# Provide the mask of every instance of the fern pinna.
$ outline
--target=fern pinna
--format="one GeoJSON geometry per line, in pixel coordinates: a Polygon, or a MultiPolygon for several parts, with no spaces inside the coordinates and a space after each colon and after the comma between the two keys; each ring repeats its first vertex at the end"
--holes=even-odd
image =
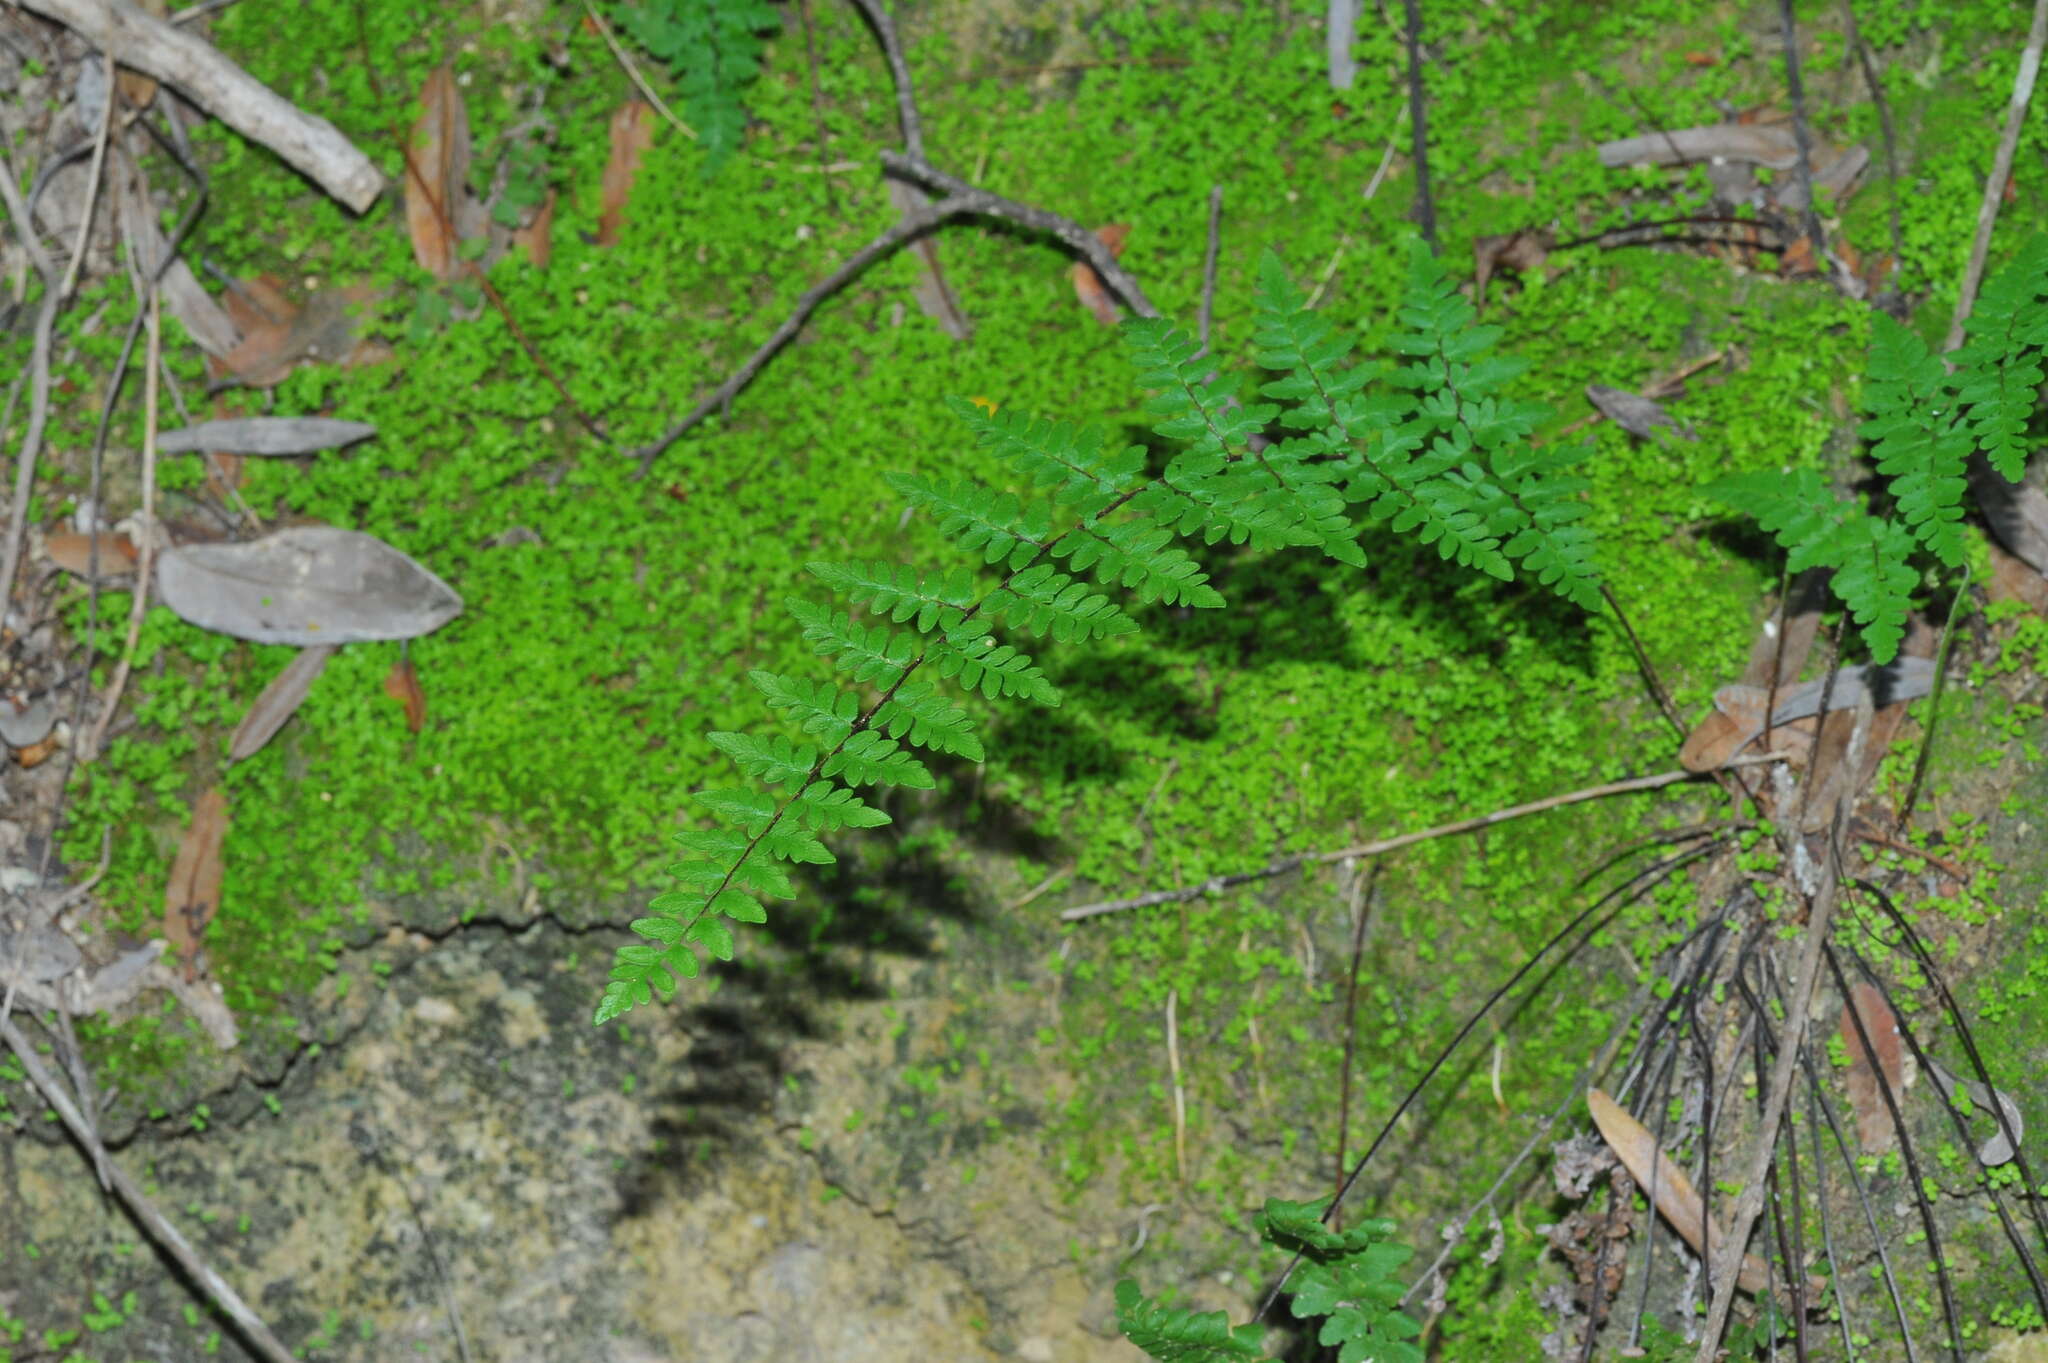
{"type": "MultiPolygon", "coordinates": [[[[1260,1218],[1265,1240],[1300,1257],[1290,1281],[1293,1315],[1302,1320],[1322,1318],[1318,1342],[1339,1347],[1338,1363],[1423,1363],[1424,1351],[1412,1341],[1422,1332],[1419,1324],[1398,1309],[1405,1290],[1392,1276],[1412,1256],[1412,1248],[1392,1241],[1393,1222],[1375,1218],[1338,1232],[1322,1225],[1330,1199],[1304,1204],[1268,1198],[1260,1218]]],[[[1143,1295],[1135,1281],[1125,1278],[1115,1288],[1119,1328],[1131,1342],[1160,1363],[1222,1363],[1264,1359],[1259,1324],[1231,1327],[1223,1311],[1201,1313],[1169,1307],[1143,1295]]]]}
{"type": "Polygon", "coordinates": [[[1893,514],[1883,517],[1835,496],[1822,473],[1813,469],[1750,472],[1721,479],[1708,489],[1724,502],[1752,516],[1788,550],[1788,569],[1832,568],[1834,590],[1859,626],[1874,662],[1890,662],[1897,652],[1920,575],[1911,562],[1916,549],[1925,549],[1943,568],[1961,568],[1966,551],[1961,526],[1971,458],[1978,453],[2009,482],[2021,479],[2027,452],[2022,439],[2043,380],[2042,351],[2048,344],[2048,236],[2036,236],[1984,289],[1968,326],[1968,341],[1943,361],[1915,333],[1883,314],[1873,314],[1874,331],[1863,401],[1869,418],[1860,428],[1879,472],[1886,476],[1893,514]]]}
{"type": "Polygon", "coordinates": [[[763,788],[720,788],[696,794],[715,826],[675,835],[691,855],[667,868],[678,884],[631,925],[643,940],[619,948],[595,1018],[602,1025],[699,973],[701,952],[732,958],[731,922],[765,922],[762,900],[795,896],[784,862],[830,863],[821,835],[890,821],[855,788],[935,784],[916,749],[982,760],[974,719],[937,684],[1057,706],[1061,695],[1033,658],[1001,633],[1080,642],[1133,632],[1135,621],[1100,589],[1123,588],[1141,602],[1210,608],[1224,603],[1177,535],[1269,549],[1308,545],[1345,564],[1363,565],[1354,510],[1435,545],[1442,556],[1508,579],[1518,565],[1568,599],[1597,610],[1601,592],[1568,469],[1578,450],[1531,450],[1527,438],[1544,413],[1503,394],[1518,367],[1489,353],[1498,331],[1480,326],[1439,263],[1415,242],[1395,346],[1406,361],[1393,369],[1349,363],[1351,344],[1309,309],[1270,253],[1258,270],[1258,363],[1280,374],[1260,391],[1289,405],[1239,403],[1239,379],[1213,376],[1193,339],[1165,321],[1127,321],[1124,335],[1160,433],[1183,444],[1160,477],[1147,478],[1143,446],[1110,447],[1099,433],[953,401],[959,419],[1016,471],[1023,494],[894,474],[889,481],[975,564],[930,573],[890,563],[811,563],[808,570],[867,619],[800,597],[787,603],[807,642],[833,662],[843,681],[816,681],[756,670],[751,681],[799,733],[713,733],[710,740],[763,788]],[[1260,432],[1276,421],[1291,433],[1269,444],[1260,432]]]}
{"type": "Polygon", "coordinates": [[[758,76],[766,38],[780,28],[780,15],[766,0],[647,0],[620,9],[620,25],[651,55],[668,66],[678,83],[685,118],[705,152],[704,173],[712,174],[740,147],[748,118],[740,97],[758,76]]]}

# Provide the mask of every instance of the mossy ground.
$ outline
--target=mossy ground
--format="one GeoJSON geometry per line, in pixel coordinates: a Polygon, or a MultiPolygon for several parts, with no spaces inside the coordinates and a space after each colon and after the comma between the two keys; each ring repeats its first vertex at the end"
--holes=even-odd
{"type": "MultiPolygon", "coordinates": [[[[667,835],[692,819],[687,793],[733,779],[704,736],[766,719],[748,669],[819,670],[781,606],[812,557],[942,561],[928,524],[902,520],[885,469],[1000,476],[944,411],[950,394],[1148,437],[1119,341],[1076,305],[1062,254],[1005,228],[959,223],[935,238],[976,335],[961,346],[916,313],[910,258],[884,261],[830,303],[732,405],[636,481],[627,456],[741,361],[807,287],[893,216],[874,174],[798,171],[896,145],[893,95],[870,35],[847,7],[811,7],[827,152],[820,154],[801,35],[774,42],[745,153],[709,180],[692,145],[660,127],[616,247],[592,245],[609,116],[631,87],[572,9],[463,15],[424,29],[409,6],[318,0],[284,10],[226,9],[216,39],[277,90],[332,119],[396,179],[414,91],[444,59],[465,74],[481,178],[537,93],[555,127],[546,165],[561,196],[547,271],[508,258],[492,276],[513,317],[612,443],[587,439],[494,310],[447,322],[388,202],[358,221],[220,129],[203,134],[213,203],[195,245],[224,271],[384,289],[374,322],[399,348],[389,366],[295,373],[274,406],[375,422],[376,442],[309,462],[251,462],[250,504],[372,532],[423,561],[465,595],[465,614],[409,648],[431,706],[418,737],[380,688],[398,645],[344,648],[280,742],[223,777],[235,810],[212,964],[245,1024],[280,1035],[379,899],[447,873],[397,864],[401,835],[472,851],[495,826],[550,868],[540,888],[559,914],[661,887],[667,835]],[[515,525],[538,541],[488,547],[515,525]]],[[[1296,554],[1206,553],[1228,611],[1144,611],[1136,639],[1041,653],[1068,702],[1050,715],[990,706],[987,769],[953,771],[917,823],[938,855],[1028,889],[1057,866],[1111,895],[1245,868],[1269,856],[1409,830],[1669,763],[1674,741],[1646,703],[1626,640],[1527,585],[1468,580],[1425,550],[1369,534],[1362,576],[1296,554]]],[[[1251,268],[1269,246],[1369,351],[1388,335],[1413,184],[1406,158],[1361,202],[1390,135],[1405,152],[1398,35],[1368,25],[1358,89],[1337,97],[1321,81],[1321,35],[1288,7],[1122,6],[1079,24],[1060,6],[993,21],[973,5],[903,15],[933,158],[1015,198],[1133,229],[1124,259],[1167,314],[1196,313],[1210,184],[1228,189],[1215,325],[1222,359],[1249,368],[1251,268]],[[1007,70],[1081,45],[1099,65],[1019,76],[1007,70]],[[964,41],[995,22],[1002,51],[964,41]]],[[[1655,448],[1598,427],[1588,497],[1618,596],[1687,715],[1738,668],[1775,569],[1699,492],[1716,474],[1820,459],[1853,420],[1866,314],[1819,282],[1786,282],[1692,255],[1579,249],[1493,296],[1486,317],[1531,365],[1524,392],[1575,418],[1585,382],[1631,387],[1724,346],[1741,360],[1682,406],[1707,439],[1655,448]]],[[[1232,1216],[1262,1195],[1269,1151],[1232,1138],[1224,1115],[1278,1144],[1331,1139],[1337,960],[1305,978],[1304,915],[1343,913],[1330,886],[1286,896],[1238,895],[1081,927],[1055,961],[1066,1005],[1047,1035],[1077,1076],[1051,1150],[1075,1187],[1113,1171],[1137,1194],[1178,1179],[1164,1077],[1162,1007],[1173,992],[1190,1064],[1191,1190],[1232,1216]]],[[[1654,4],[1474,7],[1432,38],[1431,168],[1447,258],[1466,261],[1473,237],[1560,219],[1585,232],[1624,221],[1663,175],[1600,169],[1592,143],[1783,99],[1770,6],[1654,4]]],[[[1560,922],[1594,853],[1674,821],[1681,801],[1645,795],[1417,848],[1387,863],[1373,891],[1381,921],[1361,1000],[1356,1114],[1383,1113],[1461,1016],[1560,922]]],[[[140,727],[76,782],[64,855],[85,866],[115,830],[105,900],[136,933],[155,919],[184,809],[217,774],[227,732],[289,653],[208,636],[153,610],[132,694],[140,727]]],[[[1864,5],[1863,33],[1882,53],[1904,153],[1899,276],[1930,335],[1943,327],[2019,43],[2005,5],[1864,5]]],[[[1628,978],[1574,975],[1506,1025],[1513,1107],[1546,1110],[1600,1036],[1628,978]]],[[[1387,1215],[1445,1200],[1504,1144],[1480,1064],[1432,1100],[1430,1185],[1388,1189],[1387,1215]]],[[[1803,6],[1810,117],[1822,136],[1879,147],[1876,116],[1844,54],[1834,6],[1803,6]]],[[[1460,1281],[1441,1331],[1460,1357],[1519,1357],[1534,1326],[1480,1273],[1460,1281]]],[[[170,1017],[92,1030],[106,1078],[136,1094],[198,1044],[170,1017]]],[[[1675,888],[1625,915],[1598,945],[1644,960],[1698,912],[1675,888]]],[[[96,392],[133,303],[117,285],[68,316],[106,315],[59,376],[96,392]]],[[[2024,136],[2006,222],[2037,220],[2048,183],[2039,118],[2024,136]]],[[[1889,250],[1882,154],[1841,228],[1866,253],[1889,250]]],[[[60,411],[57,444],[78,443],[93,419],[83,401],[60,411]]],[[[127,608],[103,596],[101,648],[127,608]]],[[[33,512],[46,525],[66,501],[48,489],[33,512]]]]}

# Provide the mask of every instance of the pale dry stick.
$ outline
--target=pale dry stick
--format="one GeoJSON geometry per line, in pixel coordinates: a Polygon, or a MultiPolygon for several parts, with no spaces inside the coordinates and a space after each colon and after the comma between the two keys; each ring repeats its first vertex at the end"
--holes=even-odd
{"type": "MultiPolygon", "coordinates": [[[[1813,900],[1785,1025],[1767,1091],[1767,1099],[1729,1232],[1724,1236],[1708,1276],[1714,1295],[1694,1363],[1714,1363],[1732,1304],[1745,1246],[1763,1209],[1768,1173],[1791,1089],[1792,1075],[1808,1033],[1810,1007],[1821,966],[1821,957],[1839,892],[1838,845],[1845,807],[1839,798],[1830,825],[1820,888],[1813,900]]],[[[1867,697],[1860,707],[1849,747],[1850,771],[1861,759],[1872,713],[1867,697]]]]}
{"type": "Polygon", "coordinates": [[[0,1017],[0,1040],[6,1043],[46,1103],[55,1110],[75,1140],[96,1158],[105,1158],[114,1191],[145,1231],[174,1259],[196,1285],[238,1325],[245,1343],[269,1363],[296,1363],[292,1354],[224,1279],[202,1259],[189,1241],[163,1216],[135,1180],[103,1150],[67,1094],[43,1064],[30,1040],[10,1021],[0,1017]]]}
{"type": "Polygon", "coordinates": [[[1187,1175],[1185,1149],[1185,1099],[1181,1078],[1176,1021],[1177,987],[1170,987],[1165,1011],[1166,1037],[1174,1107],[1174,1135],[1177,1177],[1184,1185],[1187,1175]]]}
{"type": "Polygon", "coordinates": [[[1067,866],[1054,871],[1042,880],[1039,884],[1019,898],[1003,906],[1005,912],[1010,912],[1026,906],[1057,885],[1073,872],[1074,867],[1071,863],[1067,866]]]}
{"type": "Polygon", "coordinates": [[[1943,350],[1952,352],[1962,344],[1965,327],[1981,282],[2000,199],[2011,170],[2019,136],[2042,61],[2044,45],[2048,45],[2048,0],[2036,0],[2026,47],[2022,53],[2009,102],[2004,130],[1981,199],[1976,231],[1943,350]]]}
{"type": "Polygon", "coordinates": [[[304,112],[266,87],[198,36],[149,15],[124,0],[19,0],[21,5],[69,27],[124,66],[176,87],[179,93],[249,139],[264,144],[358,214],[366,211],[385,187],[384,176],[368,158],[328,121],[304,112]]]}
{"type": "Polygon", "coordinates": [[[1362,195],[1363,202],[1369,203],[1374,199],[1388,172],[1397,147],[1400,132],[1408,116],[1408,107],[1404,104],[1397,116],[1396,125],[1389,138],[1381,158],[1362,195]]]}
{"type": "Polygon", "coordinates": [[[59,290],[60,297],[68,297],[76,285],[86,253],[93,219],[99,200],[106,151],[110,138],[118,87],[115,62],[111,54],[102,53],[106,71],[106,92],[100,125],[95,141],[89,173],[87,195],[71,258],[59,290]]]}
{"type": "Polygon", "coordinates": [[[0,202],[4,202],[15,225],[24,250],[43,283],[44,295],[35,323],[31,348],[29,416],[18,455],[4,551],[0,561],[0,612],[7,608],[20,561],[37,458],[49,413],[51,384],[50,363],[55,319],[62,300],[57,272],[35,236],[34,227],[10,163],[0,151],[0,202]]]}
{"type": "MultiPolygon", "coordinates": [[[[1062,921],[1072,921],[1119,911],[1190,900],[1313,865],[1355,857],[1375,856],[1420,842],[1471,831],[1531,814],[1613,795],[1658,788],[1712,773],[1677,770],[1600,785],[1498,810],[1488,814],[1335,851],[1292,856],[1255,871],[1213,877],[1198,884],[1118,900],[1096,902],[1061,911],[1062,921]]],[[[1765,753],[1735,759],[1718,770],[1786,760],[1786,753],[1765,753]]]]}
{"type": "Polygon", "coordinates": [[[644,78],[636,65],[618,42],[609,25],[599,14],[590,0],[584,0],[584,10],[618,63],[635,86],[663,118],[687,138],[697,140],[697,134],[672,111],[644,78]]]}
{"type": "Polygon", "coordinates": [[[117,709],[126,680],[131,671],[142,622],[147,611],[156,536],[155,488],[160,350],[160,293],[152,280],[146,297],[147,321],[144,398],[145,415],[141,501],[141,543],[137,577],[124,646],[111,679],[100,718],[79,750],[79,761],[88,763],[96,759],[117,709]]]}
{"type": "Polygon", "coordinates": [[[969,202],[963,196],[952,196],[898,220],[801,297],[789,315],[745,363],[684,418],[649,445],[627,452],[640,458],[636,477],[645,478],[655,459],[689,431],[731,400],[777,351],[797,333],[820,303],[877,259],[922,232],[959,213],[969,211],[969,202]]]}
{"type": "Polygon", "coordinates": [[[1341,235],[1337,245],[1304,306],[1308,311],[1314,311],[1318,306],[1334,276],[1349,243],[1349,233],[1341,235]]]}

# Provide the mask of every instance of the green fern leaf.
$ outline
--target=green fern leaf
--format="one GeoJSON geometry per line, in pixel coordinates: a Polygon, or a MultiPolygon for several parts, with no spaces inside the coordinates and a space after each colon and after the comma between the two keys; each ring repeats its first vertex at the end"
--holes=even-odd
{"type": "Polygon", "coordinates": [[[775,802],[768,796],[752,789],[707,789],[692,796],[695,802],[711,810],[725,822],[743,829],[751,837],[774,819],[776,812],[775,802]]]}
{"type": "Polygon", "coordinates": [[[1054,503],[1082,516],[1094,516],[1141,482],[1145,464],[1145,448],[1134,444],[1115,451],[1105,446],[1101,431],[1004,412],[990,413],[970,402],[951,397],[947,405],[978,435],[980,444],[1006,460],[1037,489],[1051,488],[1054,503]]]}
{"type": "Polygon", "coordinates": [[[780,18],[773,7],[759,0],[651,0],[646,4],[623,8],[618,14],[618,24],[654,57],[670,66],[682,93],[683,115],[706,153],[705,174],[714,173],[740,145],[747,120],[740,97],[758,76],[765,37],[780,28],[780,18]]]}
{"type": "Polygon", "coordinates": [[[1136,519],[1113,526],[1090,526],[1053,544],[1054,554],[1067,557],[1076,572],[1088,572],[1104,585],[1121,585],[1148,601],[1157,600],[1200,608],[1216,608],[1224,605],[1224,598],[1207,584],[1207,575],[1186,552],[1171,544],[1173,530],[1144,519],[1136,519]]]}
{"type": "Polygon", "coordinates": [[[1054,570],[1050,564],[1039,563],[1013,576],[982,603],[981,614],[990,621],[1004,622],[1038,636],[1050,631],[1057,641],[1068,642],[1134,633],[1138,626],[1106,597],[1089,592],[1087,585],[1054,570]]]}
{"type": "Polygon", "coordinates": [[[913,507],[937,516],[939,533],[968,550],[978,550],[988,565],[1007,560],[1010,570],[1022,569],[1042,549],[1050,534],[1051,517],[1041,505],[1027,509],[1014,494],[992,492],[964,479],[956,483],[930,483],[909,475],[891,472],[884,477],[913,507]]]}
{"type": "Polygon", "coordinates": [[[1966,462],[1974,444],[1958,419],[1946,367],[1915,333],[1880,313],[1873,316],[1873,339],[1864,401],[1874,416],[1860,427],[1860,434],[1876,442],[1871,453],[1879,470],[1891,478],[1890,491],[1902,519],[1943,563],[1955,568],[1963,562],[1964,546],[1960,525],[1966,484],[1966,462]]]}
{"type": "Polygon", "coordinates": [[[851,732],[860,708],[859,697],[826,683],[816,683],[756,669],[749,673],[749,678],[766,697],[771,707],[791,713],[804,733],[816,737],[829,749],[851,732]]]}
{"type": "Polygon", "coordinates": [[[912,743],[925,748],[954,754],[976,762],[982,761],[985,755],[979,738],[974,734],[972,722],[964,711],[929,684],[912,682],[901,687],[875,713],[873,725],[893,738],[901,738],[907,732],[912,743]]]}
{"type": "Polygon", "coordinates": [[[850,785],[901,785],[921,789],[934,789],[935,781],[920,761],[901,750],[897,742],[871,730],[863,730],[850,736],[841,748],[826,759],[820,775],[838,777],[850,785]]]}
{"type": "Polygon", "coordinates": [[[897,684],[918,652],[918,641],[913,635],[876,626],[865,626],[831,609],[794,596],[785,600],[786,609],[804,627],[803,636],[819,654],[834,655],[834,665],[837,670],[851,672],[855,683],[871,683],[884,690],[897,684]]]}
{"type": "Polygon", "coordinates": [[[935,644],[931,652],[941,678],[956,679],[967,690],[980,689],[985,697],[992,700],[1001,696],[1020,695],[1051,707],[1060,704],[1059,692],[1031,662],[1029,656],[1008,645],[998,645],[992,636],[951,639],[935,644]]]}
{"type": "Polygon", "coordinates": [[[799,820],[814,831],[830,831],[845,827],[874,827],[892,822],[889,815],[864,803],[851,791],[827,781],[818,781],[806,788],[791,805],[792,811],[799,820]]]}
{"type": "Polygon", "coordinates": [[[2048,234],[2030,237],[2011,261],[1983,287],[1968,325],[1969,339],[1953,356],[1958,368],[1953,380],[1959,404],[1966,409],[1970,436],[1997,472],[2012,482],[2021,480],[2029,451],[2025,435],[2044,381],[2042,351],[2048,344],[2048,234]]]}
{"type": "Polygon", "coordinates": [[[817,761],[817,750],[809,746],[795,747],[785,737],[775,736],[765,740],[738,733],[715,732],[709,735],[709,741],[730,757],[748,774],[771,784],[795,784],[809,776],[817,761]]]}
{"type": "Polygon", "coordinates": [[[841,596],[901,624],[915,616],[917,631],[929,634],[935,626],[950,629],[962,619],[966,608],[972,605],[979,594],[970,569],[957,568],[940,579],[925,579],[909,566],[893,566],[878,561],[870,564],[811,562],[805,566],[841,596]]]}
{"type": "Polygon", "coordinates": [[[1135,1281],[1126,1278],[1116,1284],[1115,1297],[1119,1330],[1135,1345],[1160,1363],[1229,1363],[1233,1360],[1260,1360],[1265,1352],[1260,1346],[1262,1331],[1256,1323],[1232,1328],[1224,1311],[1200,1313],[1168,1307],[1145,1296],[1135,1281]]]}

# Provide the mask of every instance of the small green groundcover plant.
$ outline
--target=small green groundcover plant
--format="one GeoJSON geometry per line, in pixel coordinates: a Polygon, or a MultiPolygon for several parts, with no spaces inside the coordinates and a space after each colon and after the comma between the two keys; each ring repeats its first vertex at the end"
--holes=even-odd
{"type": "MultiPolygon", "coordinates": [[[[797,597],[786,605],[839,681],[755,671],[750,679],[797,732],[714,733],[711,740],[758,784],[698,792],[713,826],[675,835],[690,855],[666,869],[678,883],[631,926],[642,940],[619,948],[594,1020],[600,1025],[673,992],[700,969],[700,954],[732,959],[731,923],[765,922],[762,900],[796,895],[785,863],[832,863],[822,835],[890,821],[857,788],[935,785],[915,748],[982,760],[974,719],[940,685],[1057,706],[1060,691],[1015,639],[1098,640],[1138,628],[1107,592],[1119,588],[1140,602],[1215,609],[1225,603],[1181,541],[1310,548],[1347,567],[1363,567],[1360,528],[1375,524],[1435,546],[1442,558],[1506,582],[1523,572],[1591,615],[1619,609],[1603,582],[1575,469],[1587,447],[1533,439],[1551,413],[1508,392],[1524,366],[1492,352],[1500,329],[1482,326],[1442,264],[1414,241],[1390,362],[1352,362],[1353,340],[1312,311],[1272,253],[1258,268],[1256,362],[1274,375],[1248,403],[1240,377],[1216,374],[1193,338],[1165,320],[1128,320],[1123,332],[1158,433],[1180,446],[1161,474],[1149,477],[1144,447],[1109,445],[1100,432],[954,400],[957,416],[1017,473],[1018,492],[896,474],[891,484],[959,549],[961,561],[938,572],[874,561],[806,565],[831,592],[867,616],[797,597]]],[[[1778,470],[1724,477],[1710,491],[1775,534],[1793,568],[1826,567],[1874,662],[1893,659],[1927,558],[1945,570],[1963,566],[1963,500],[1973,457],[2017,480],[2048,339],[2048,237],[2034,238],[1984,290],[1964,347],[1944,359],[1903,326],[1876,315],[1862,431],[1888,484],[1877,506],[1836,498],[1817,469],[1778,470]]],[[[1406,1256],[1383,1221],[1330,1233],[1308,1206],[1269,1202],[1266,1233],[1302,1253],[1296,1313],[1327,1316],[1324,1340],[1344,1343],[1344,1363],[1420,1358],[1387,1278],[1406,1256]]],[[[1132,1287],[1117,1298],[1130,1336],[1162,1359],[1256,1357],[1245,1330],[1147,1303],[1132,1287]]]]}

